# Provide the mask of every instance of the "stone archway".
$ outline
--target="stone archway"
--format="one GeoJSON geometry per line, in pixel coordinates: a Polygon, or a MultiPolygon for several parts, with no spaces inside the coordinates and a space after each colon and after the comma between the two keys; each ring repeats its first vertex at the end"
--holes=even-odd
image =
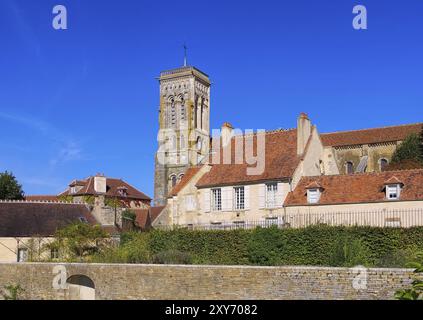
{"type": "Polygon", "coordinates": [[[88,277],[84,275],[74,275],[68,278],[67,282],[69,289],[69,300],[96,300],[95,293],[95,285],[93,281],[88,277]]]}

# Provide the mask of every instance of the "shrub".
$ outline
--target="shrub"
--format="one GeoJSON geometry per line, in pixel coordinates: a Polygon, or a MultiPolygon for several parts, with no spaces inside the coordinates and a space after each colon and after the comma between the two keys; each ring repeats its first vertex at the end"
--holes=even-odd
{"type": "Polygon", "coordinates": [[[192,264],[192,257],[189,253],[176,250],[166,250],[168,251],[164,251],[157,254],[153,257],[153,263],[158,264],[176,264],[185,265],[192,264]]]}

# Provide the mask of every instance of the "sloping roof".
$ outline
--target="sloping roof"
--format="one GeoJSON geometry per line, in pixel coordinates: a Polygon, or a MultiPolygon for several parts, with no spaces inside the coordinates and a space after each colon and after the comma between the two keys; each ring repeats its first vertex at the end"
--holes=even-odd
{"type": "Polygon", "coordinates": [[[25,196],[25,200],[30,201],[41,201],[52,202],[56,202],[60,201],[58,197],[59,196],[53,195],[27,195],[29,196],[25,196]]]}
{"type": "MultiPolygon", "coordinates": [[[[249,166],[244,159],[243,164],[235,164],[235,138],[232,139],[232,164],[212,164],[212,169],[200,179],[197,184],[198,188],[222,185],[229,185],[254,182],[268,180],[277,180],[292,177],[295,170],[298,166],[301,158],[297,154],[297,129],[290,130],[282,130],[266,132],[265,141],[265,161],[264,172],[259,175],[247,175],[247,168],[255,166],[249,166]]],[[[253,139],[254,153],[255,157],[257,153],[257,135],[254,135],[253,139]]],[[[223,152],[221,152],[221,163],[223,163],[223,152]]]]}
{"type": "Polygon", "coordinates": [[[190,167],[185,173],[183,177],[179,183],[174,187],[173,188],[169,194],[169,196],[176,196],[189,182],[198,172],[201,168],[202,167],[197,166],[195,167],[190,167]]]}
{"type": "Polygon", "coordinates": [[[322,142],[324,146],[330,146],[334,147],[356,145],[378,143],[389,142],[402,141],[409,135],[413,133],[421,134],[423,127],[423,123],[413,124],[396,126],[377,128],[360,130],[339,132],[322,134],[321,135],[322,142]]]}
{"type": "Polygon", "coordinates": [[[33,237],[37,236],[48,237],[53,236],[57,230],[69,224],[76,222],[81,222],[80,217],[84,218],[91,224],[95,225],[96,221],[85,205],[75,204],[51,203],[21,202],[0,202],[0,237],[33,237]]]}
{"type": "Polygon", "coordinates": [[[319,205],[358,203],[379,202],[387,201],[384,190],[385,182],[395,177],[399,181],[403,183],[400,200],[405,201],[423,200],[423,170],[405,170],[391,172],[328,176],[310,177],[302,178],[294,191],[289,193],[285,203],[286,206],[308,205],[307,201],[306,190],[307,186],[314,182],[321,185],[324,190],[321,195],[319,205]]]}
{"type": "Polygon", "coordinates": [[[151,225],[160,214],[163,210],[166,207],[162,206],[159,206],[161,207],[152,207],[148,209],[131,209],[135,212],[136,216],[136,220],[135,220],[137,224],[141,229],[145,229],[151,227],[151,225]]]}
{"type": "MultiPolygon", "coordinates": [[[[126,182],[120,179],[110,178],[106,178],[106,186],[107,184],[106,196],[113,197],[129,199],[141,200],[145,200],[149,201],[152,199],[126,182]],[[126,188],[127,192],[127,197],[121,197],[117,190],[121,187],[126,188]]],[[[85,180],[78,180],[79,185],[85,183],[81,190],[71,196],[86,195],[95,195],[97,194],[94,188],[94,177],[90,177],[85,180]]],[[[70,191],[66,189],[66,191],[59,195],[60,196],[66,195],[70,195],[70,191]]]]}

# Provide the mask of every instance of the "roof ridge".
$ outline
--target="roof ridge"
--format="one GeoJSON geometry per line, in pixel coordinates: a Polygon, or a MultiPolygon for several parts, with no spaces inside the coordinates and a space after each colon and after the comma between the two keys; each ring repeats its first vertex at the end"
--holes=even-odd
{"type": "Polygon", "coordinates": [[[311,179],[315,179],[325,177],[349,177],[364,176],[379,175],[392,173],[391,174],[406,172],[411,171],[409,172],[414,171],[419,172],[417,171],[423,172],[423,168],[416,168],[412,169],[402,169],[390,171],[376,172],[366,172],[362,173],[346,174],[323,175],[317,176],[306,176],[302,178],[311,179]]]}
{"type": "Polygon", "coordinates": [[[416,122],[418,123],[405,124],[399,125],[395,125],[379,127],[368,128],[351,130],[343,131],[337,131],[324,133],[320,133],[321,136],[327,135],[343,133],[356,132],[373,130],[382,129],[386,129],[399,127],[403,127],[421,125],[422,125],[423,128],[423,122],[416,122]]]}
{"type": "Polygon", "coordinates": [[[0,200],[0,203],[17,203],[36,204],[59,204],[78,205],[85,205],[85,203],[81,202],[72,202],[58,201],[54,201],[32,200],[0,200]]]}

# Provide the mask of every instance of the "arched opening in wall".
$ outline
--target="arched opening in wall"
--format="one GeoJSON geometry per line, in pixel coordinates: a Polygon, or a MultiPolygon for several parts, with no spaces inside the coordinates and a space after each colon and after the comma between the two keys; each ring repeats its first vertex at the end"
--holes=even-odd
{"type": "Polygon", "coordinates": [[[172,175],[170,179],[171,181],[171,188],[175,187],[177,183],[177,179],[176,175],[172,175]]]}
{"type": "Polygon", "coordinates": [[[386,167],[388,166],[389,162],[387,159],[382,158],[381,160],[380,158],[380,170],[381,172],[385,171],[386,167]]]}
{"type": "Polygon", "coordinates": [[[351,161],[347,161],[345,165],[345,170],[346,174],[353,174],[354,172],[354,166],[352,162],[351,161]]]}
{"type": "Polygon", "coordinates": [[[93,281],[88,277],[84,275],[75,275],[68,278],[67,282],[69,289],[69,300],[96,300],[95,293],[95,285],[93,281]]]}

